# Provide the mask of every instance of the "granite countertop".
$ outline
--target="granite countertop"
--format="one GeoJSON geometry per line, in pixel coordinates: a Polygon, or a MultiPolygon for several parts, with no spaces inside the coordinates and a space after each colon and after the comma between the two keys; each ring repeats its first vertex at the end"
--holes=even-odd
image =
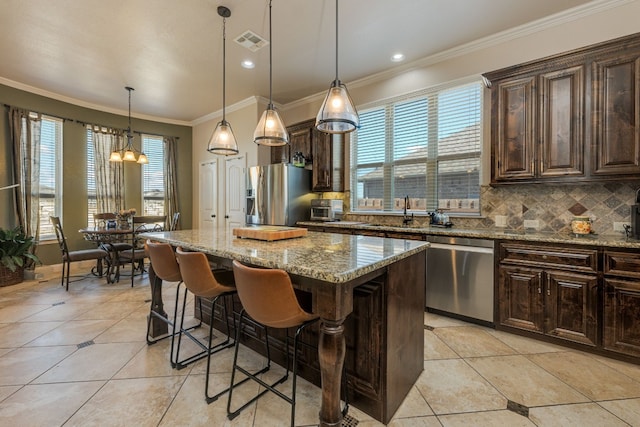
{"type": "Polygon", "coordinates": [[[274,241],[266,241],[238,238],[225,228],[219,228],[214,230],[189,230],[143,233],[141,236],[226,259],[234,259],[246,263],[269,268],[280,268],[292,274],[321,280],[332,283],[344,283],[428,249],[428,242],[354,235],[315,232],[309,231],[305,237],[274,241]]]}
{"type": "Polygon", "coordinates": [[[512,231],[499,228],[489,229],[478,229],[446,228],[433,226],[423,227],[407,227],[387,225],[376,225],[352,221],[318,222],[305,221],[296,224],[300,226],[321,226],[327,229],[332,228],[379,231],[389,231],[403,233],[459,237],[505,240],[557,243],[577,245],[602,246],[640,249],[640,240],[626,238],[623,233],[606,235],[591,234],[583,236],[577,236],[569,234],[561,234],[548,232],[524,231],[512,231]]]}

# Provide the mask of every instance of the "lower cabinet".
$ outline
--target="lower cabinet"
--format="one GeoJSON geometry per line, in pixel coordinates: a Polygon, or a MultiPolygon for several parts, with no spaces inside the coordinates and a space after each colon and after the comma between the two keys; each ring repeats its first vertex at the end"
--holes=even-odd
{"type": "Polygon", "coordinates": [[[572,249],[520,244],[501,244],[500,249],[500,261],[498,269],[498,323],[503,326],[524,330],[541,335],[546,335],[594,347],[598,345],[598,331],[599,283],[597,271],[597,250],[572,249]]]}
{"type": "Polygon", "coordinates": [[[606,350],[632,356],[640,356],[640,254],[629,252],[611,251],[607,250],[604,254],[604,322],[603,345],[606,350]]]}

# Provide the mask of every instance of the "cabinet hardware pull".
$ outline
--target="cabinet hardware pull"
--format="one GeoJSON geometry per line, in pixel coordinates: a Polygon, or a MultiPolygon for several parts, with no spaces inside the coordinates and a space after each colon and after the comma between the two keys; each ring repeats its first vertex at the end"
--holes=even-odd
{"type": "Polygon", "coordinates": [[[550,296],[550,289],[547,289],[547,296],[550,296]]]}
{"type": "Polygon", "coordinates": [[[538,294],[541,294],[542,293],[541,288],[540,286],[537,288],[538,294]]]}
{"type": "Polygon", "coordinates": [[[543,255],[542,257],[543,259],[547,259],[549,257],[547,255],[543,255]]]}

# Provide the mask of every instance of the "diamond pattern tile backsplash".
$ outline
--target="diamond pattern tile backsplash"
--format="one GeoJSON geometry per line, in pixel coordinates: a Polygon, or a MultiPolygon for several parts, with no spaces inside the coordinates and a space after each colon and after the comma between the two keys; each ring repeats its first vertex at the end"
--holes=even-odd
{"type": "MultiPolygon", "coordinates": [[[[571,221],[575,215],[583,215],[591,217],[593,231],[599,234],[616,234],[613,229],[614,222],[630,223],[630,206],[635,203],[636,190],[640,187],[639,181],[596,183],[592,184],[556,185],[533,184],[509,185],[495,187],[481,186],[481,218],[474,218],[452,217],[456,228],[487,229],[495,228],[495,215],[507,216],[507,229],[524,230],[524,220],[537,220],[539,225],[538,230],[544,232],[569,233],[571,221]]],[[[400,220],[397,216],[371,216],[350,214],[345,219],[392,225],[396,225],[400,220]]],[[[428,217],[416,218],[414,225],[428,225],[428,217]]]]}

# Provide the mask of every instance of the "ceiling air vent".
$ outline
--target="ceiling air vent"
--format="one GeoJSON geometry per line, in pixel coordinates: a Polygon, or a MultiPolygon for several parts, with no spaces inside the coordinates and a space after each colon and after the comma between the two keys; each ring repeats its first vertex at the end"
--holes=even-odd
{"type": "Polygon", "coordinates": [[[257,51],[268,44],[269,42],[253,32],[248,30],[241,34],[241,35],[234,39],[235,42],[248,49],[253,52],[257,51]]]}

